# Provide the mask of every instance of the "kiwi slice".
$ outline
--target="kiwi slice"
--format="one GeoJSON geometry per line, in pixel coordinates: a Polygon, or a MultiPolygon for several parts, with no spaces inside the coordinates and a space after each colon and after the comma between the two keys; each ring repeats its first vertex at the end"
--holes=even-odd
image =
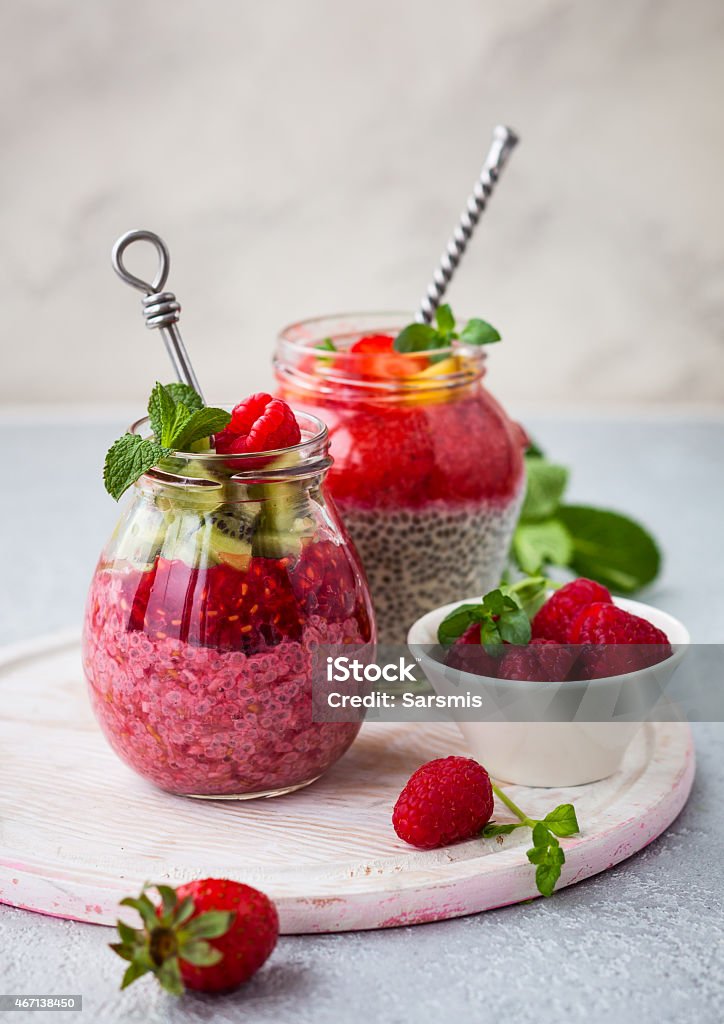
{"type": "Polygon", "coordinates": [[[218,509],[203,518],[208,526],[208,552],[216,562],[221,562],[242,570],[248,567],[252,551],[251,541],[253,530],[253,520],[245,516],[240,508],[231,509],[227,507],[218,509]]]}
{"type": "MultiPolygon", "coordinates": [[[[260,501],[260,507],[255,526],[252,546],[254,555],[271,558],[297,557],[301,549],[302,536],[305,531],[307,506],[307,490],[304,482],[280,482],[272,484],[259,484],[249,488],[250,495],[260,501]]],[[[299,463],[298,455],[289,453],[276,458],[269,468],[274,470],[292,467],[299,463]]]]}

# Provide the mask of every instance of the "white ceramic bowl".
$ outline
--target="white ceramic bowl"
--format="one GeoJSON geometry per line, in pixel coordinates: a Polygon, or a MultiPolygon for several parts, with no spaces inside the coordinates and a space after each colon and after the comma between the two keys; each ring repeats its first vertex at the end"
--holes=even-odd
{"type": "Polygon", "coordinates": [[[628,747],[652,706],[657,702],[690,643],[689,633],[682,623],[667,613],[631,599],[615,598],[616,605],[650,621],[666,633],[675,651],[671,657],[655,665],[629,674],[577,682],[548,683],[504,680],[451,669],[431,657],[426,648],[437,643],[437,628],[444,617],[457,606],[479,598],[469,598],[434,609],[416,621],[408,632],[408,645],[437,694],[450,696],[465,691],[479,695],[494,720],[470,721],[459,715],[456,721],[472,754],[496,779],[526,786],[563,787],[580,785],[605,778],[617,770],[628,747]],[[622,701],[629,712],[640,720],[617,722],[603,721],[608,714],[620,714],[622,701]],[[516,701],[524,711],[525,720],[507,720],[515,715],[516,701]],[[568,714],[576,721],[545,721],[546,716],[565,719],[568,714]],[[591,721],[583,720],[590,713],[591,721]]]}

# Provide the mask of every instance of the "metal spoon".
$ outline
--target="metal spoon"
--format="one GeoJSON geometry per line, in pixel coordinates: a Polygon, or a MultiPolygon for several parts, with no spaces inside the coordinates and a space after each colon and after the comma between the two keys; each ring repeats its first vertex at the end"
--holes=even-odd
{"type": "Polygon", "coordinates": [[[134,230],[126,233],[119,238],[113,247],[111,259],[113,268],[123,281],[144,293],[142,302],[145,321],[148,328],[160,328],[165,346],[179,381],[191,386],[198,394],[202,395],[199,383],[187,353],[179,330],[177,326],[181,308],[174,293],[162,290],[165,285],[170,267],[170,256],[167,246],[156,233],[146,230],[134,230]],[[129,245],[136,241],[148,241],[155,247],[159,260],[157,271],[152,283],[146,282],[128,271],[122,258],[129,245]]]}

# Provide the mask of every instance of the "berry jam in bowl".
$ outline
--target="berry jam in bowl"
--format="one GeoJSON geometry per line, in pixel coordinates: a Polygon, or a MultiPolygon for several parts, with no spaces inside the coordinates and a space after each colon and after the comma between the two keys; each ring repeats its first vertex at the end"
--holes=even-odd
{"type": "MultiPolygon", "coordinates": [[[[330,464],[326,427],[318,419],[259,394],[236,407],[227,426],[193,445],[189,452],[171,451],[135,480],[132,497],[100,558],[88,595],[83,638],[84,664],[92,706],[105,735],[120,758],[147,780],[172,793],[209,798],[247,798],[285,794],[313,782],[342,756],[358,733],[361,722],[314,722],[312,712],[311,667],[316,650],[374,645],[375,629],[367,585],[359,560],[325,491],[324,479],[330,464]]],[[[141,421],[117,445],[142,449],[130,439],[148,435],[148,421],[141,421]]],[[[106,481],[110,491],[123,467],[117,458],[109,471],[113,448],[106,463],[106,481]]]]}
{"type": "Polygon", "coordinates": [[[629,745],[659,702],[691,639],[684,625],[666,612],[630,599],[606,597],[576,585],[593,581],[575,581],[560,590],[557,610],[555,593],[533,618],[527,634],[510,643],[496,630],[506,613],[487,594],[482,603],[490,603],[488,611],[475,612],[481,598],[442,606],[421,617],[408,632],[408,643],[436,694],[448,699],[468,693],[478,701],[474,710],[451,711],[472,753],[497,779],[524,786],[560,787],[580,785],[605,778],[617,771],[629,745]],[[566,614],[581,594],[592,603],[583,605],[566,621],[566,614]],[[451,643],[450,623],[458,635],[451,643]],[[566,633],[550,638],[563,625],[566,633]]]}
{"type": "MultiPolygon", "coordinates": [[[[465,592],[483,592],[495,584],[502,570],[523,496],[525,435],[483,385],[486,335],[468,328],[484,321],[472,321],[457,334],[450,312],[446,331],[417,323],[410,338],[437,347],[396,349],[410,316],[391,313],[338,315],[300,322],[285,329],[278,340],[274,363],[280,396],[322,418],[328,425],[334,465],[329,476],[330,489],[362,559],[370,582],[381,642],[403,643],[408,627],[431,607],[465,592]]],[[[488,324],[487,341],[500,338],[488,324]]]]}

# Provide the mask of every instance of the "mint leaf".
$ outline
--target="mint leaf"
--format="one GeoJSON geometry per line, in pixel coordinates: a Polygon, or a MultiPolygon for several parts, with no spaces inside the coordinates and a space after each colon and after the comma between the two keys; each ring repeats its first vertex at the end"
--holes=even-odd
{"type": "Polygon", "coordinates": [[[190,445],[223,429],[229,424],[231,417],[229,413],[221,409],[210,407],[206,407],[191,413],[182,405],[177,405],[177,412],[183,408],[185,416],[178,425],[174,427],[174,432],[169,441],[169,445],[175,450],[186,450],[190,445]]]}
{"type": "Polygon", "coordinates": [[[501,590],[503,594],[513,597],[531,620],[546,601],[552,582],[543,575],[532,575],[524,578],[513,584],[501,584],[501,590]]]}
{"type": "Polygon", "coordinates": [[[523,823],[498,824],[491,822],[484,827],[482,834],[482,838],[492,838],[501,835],[506,835],[511,833],[518,828],[523,827],[523,823]]]}
{"type": "Polygon", "coordinates": [[[438,330],[442,335],[452,335],[455,328],[455,319],[450,306],[447,304],[443,304],[436,309],[435,314],[435,318],[438,330]]]}
{"type": "Polygon", "coordinates": [[[661,564],[661,555],[655,540],[641,524],[626,516],[612,511],[577,505],[563,505],[558,510],[557,517],[568,532],[572,545],[572,551],[568,564],[579,575],[590,577],[618,592],[631,593],[651,582],[658,574],[661,564]]]}
{"type": "MultiPolygon", "coordinates": [[[[532,828],[533,847],[526,852],[529,862],[536,866],[536,884],[539,891],[545,897],[551,896],[561,873],[562,866],[565,862],[565,854],[554,832],[558,831],[560,835],[571,835],[578,831],[578,824],[574,808],[570,803],[557,806],[543,821],[532,819],[526,815],[500,787],[492,782],[492,788],[497,798],[513,812],[522,826],[528,826],[532,828]]],[[[485,837],[490,824],[483,833],[485,837]]],[[[498,827],[491,823],[494,829],[498,827]]]]}
{"type": "Polygon", "coordinates": [[[191,415],[190,411],[181,401],[175,405],[173,415],[170,422],[164,425],[164,432],[161,440],[164,445],[173,448],[177,448],[177,439],[186,423],[189,419],[191,415]]]}
{"type": "Polygon", "coordinates": [[[181,402],[191,411],[196,411],[203,408],[205,403],[200,395],[190,385],[176,381],[164,386],[172,398],[175,404],[181,402]]]}
{"type": "Polygon", "coordinates": [[[124,492],[146,472],[158,464],[161,459],[170,454],[171,450],[150,439],[143,439],[138,435],[127,433],[113,444],[106,455],[103,474],[106,490],[117,501],[124,492]]]}
{"type": "Polygon", "coordinates": [[[545,861],[539,864],[536,869],[536,884],[539,891],[544,897],[548,897],[552,896],[555,886],[560,877],[562,866],[565,861],[565,855],[560,847],[551,847],[548,856],[545,861]]]}
{"type": "Polygon", "coordinates": [[[543,821],[551,831],[557,836],[564,837],[573,835],[579,833],[579,825],[577,819],[575,809],[571,803],[560,805],[544,817],[543,821]]]}
{"type": "Polygon", "coordinates": [[[536,886],[543,896],[549,897],[552,893],[561,873],[562,866],[565,862],[565,855],[554,835],[550,832],[543,822],[538,822],[533,829],[533,848],[527,851],[528,861],[537,866],[536,873],[536,886]]]}
{"type": "Polygon", "coordinates": [[[537,574],[548,564],[570,566],[574,551],[573,541],[567,529],[557,517],[542,522],[530,523],[519,523],[515,531],[513,541],[513,553],[518,564],[523,571],[530,574],[537,574]]]}
{"type": "Polygon", "coordinates": [[[479,318],[473,318],[467,322],[460,334],[460,338],[465,344],[479,346],[501,341],[501,336],[497,330],[489,323],[479,318]]]}
{"type": "Polygon", "coordinates": [[[438,642],[444,646],[450,646],[471,625],[477,621],[482,621],[485,616],[482,602],[464,604],[453,610],[443,619],[438,628],[438,642]]]}
{"type": "Polygon", "coordinates": [[[424,351],[442,347],[446,344],[440,337],[437,331],[430,324],[414,323],[404,328],[396,337],[393,346],[394,350],[403,353],[424,351]]]}
{"type": "Polygon", "coordinates": [[[479,603],[467,603],[456,608],[443,619],[438,628],[438,642],[444,646],[450,646],[472,623],[481,623],[481,643],[488,646],[498,646],[504,641],[510,643],[525,644],[530,640],[531,630],[529,619],[525,612],[514,598],[503,594],[499,588],[486,594],[479,603]]]}
{"type": "Polygon", "coordinates": [[[160,443],[164,443],[164,435],[168,432],[168,427],[173,421],[176,403],[169,389],[157,381],[151,393],[148,405],[148,412],[151,429],[156,440],[160,443]]]}
{"type": "Polygon", "coordinates": [[[547,849],[551,841],[551,836],[548,829],[543,823],[542,821],[538,821],[533,829],[532,836],[534,847],[538,849],[547,849]]]}
{"type": "Polygon", "coordinates": [[[331,337],[325,337],[322,341],[315,345],[316,349],[327,351],[337,351],[336,345],[331,337]]]}
{"type": "Polygon", "coordinates": [[[500,616],[504,611],[506,606],[505,599],[501,590],[496,588],[485,595],[482,602],[485,610],[492,616],[500,616]]]}
{"type": "Polygon", "coordinates": [[[511,608],[507,607],[500,616],[497,623],[500,638],[504,643],[523,645],[528,643],[531,638],[531,626],[527,615],[522,608],[515,606],[511,608]]]}
{"type": "Polygon", "coordinates": [[[520,520],[524,522],[549,518],[554,515],[563,496],[568,480],[568,469],[537,456],[526,456],[525,462],[527,482],[525,499],[520,514],[520,520]]]}

